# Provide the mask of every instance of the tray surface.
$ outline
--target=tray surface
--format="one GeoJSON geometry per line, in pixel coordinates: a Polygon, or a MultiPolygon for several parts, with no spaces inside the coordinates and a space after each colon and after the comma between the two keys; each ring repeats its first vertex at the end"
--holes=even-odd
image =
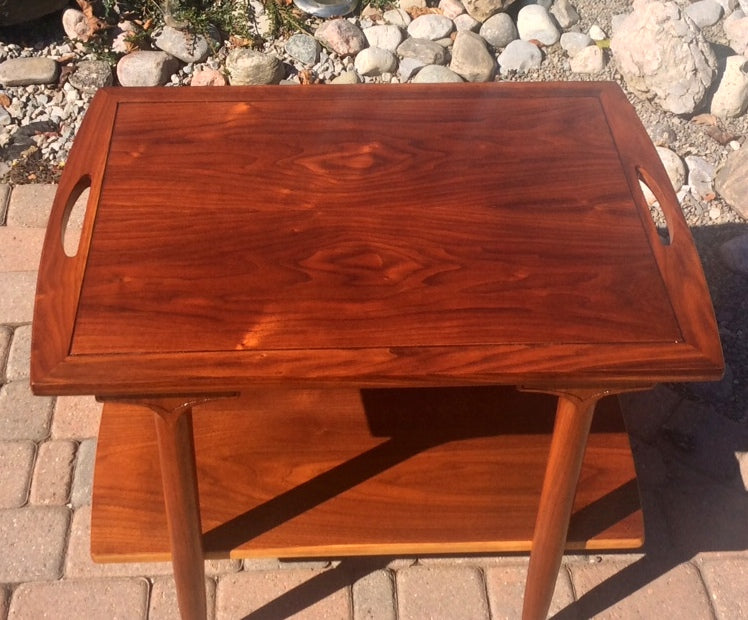
{"type": "Polygon", "coordinates": [[[251,103],[215,102],[201,115],[202,102],[123,103],[118,107],[73,341],[73,354],[356,347],[440,346],[518,343],[672,341],[682,339],[599,101],[589,97],[485,98],[471,102],[467,110],[451,97],[430,102],[427,115],[418,99],[391,109],[390,102],[342,101],[317,120],[315,107],[290,112],[273,101],[251,103]],[[190,127],[176,139],[175,127],[190,127]]]}
{"type": "Polygon", "coordinates": [[[566,384],[702,379],[718,377],[723,364],[711,305],[696,253],[664,171],[640,122],[616,84],[556,84],[343,88],[120,89],[103,92],[92,105],[58,193],[43,256],[36,310],[32,381],[37,391],[115,393],[174,390],[239,389],[249,381],[344,381],[357,385],[436,382],[539,383],[561,376],[566,384]],[[59,237],[70,196],[89,183],[91,191],[80,249],[75,257],[60,256],[59,237]],[[662,246],[638,185],[641,177],[654,189],[665,209],[673,245],[662,246]]]}

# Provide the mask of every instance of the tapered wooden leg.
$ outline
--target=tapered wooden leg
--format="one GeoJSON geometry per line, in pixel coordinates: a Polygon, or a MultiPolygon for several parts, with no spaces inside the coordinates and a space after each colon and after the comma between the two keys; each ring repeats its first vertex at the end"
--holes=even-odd
{"type": "Polygon", "coordinates": [[[523,620],[540,620],[546,618],[551,602],[561,562],[577,485],[595,406],[599,395],[586,394],[582,395],[561,394],[559,398],[549,457],[541,493],[539,508],[534,531],[523,605],[523,620]]]}
{"type": "Polygon", "coordinates": [[[182,620],[205,620],[207,613],[205,590],[205,577],[201,527],[191,408],[185,407],[174,411],[157,411],[155,415],[161,471],[173,566],[179,608],[182,620]]]}

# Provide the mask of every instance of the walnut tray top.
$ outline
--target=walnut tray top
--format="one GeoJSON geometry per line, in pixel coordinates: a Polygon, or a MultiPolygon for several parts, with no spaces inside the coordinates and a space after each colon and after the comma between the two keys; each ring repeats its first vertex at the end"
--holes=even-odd
{"type": "Polygon", "coordinates": [[[370,385],[497,383],[520,384],[607,385],[718,378],[724,366],[710,299],[692,240],[660,161],[632,107],[613,83],[389,86],[107,89],[96,95],[77,138],[57,194],[42,258],[34,319],[32,385],[38,393],[132,394],[238,389],[251,383],[343,383],[370,385]],[[67,214],[81,191],[91,186],[80,245],[72,257],[60,245],[67,214]],[[642,178],[663,204],[671,244],[662,244],[640,188],[642,178]]]}

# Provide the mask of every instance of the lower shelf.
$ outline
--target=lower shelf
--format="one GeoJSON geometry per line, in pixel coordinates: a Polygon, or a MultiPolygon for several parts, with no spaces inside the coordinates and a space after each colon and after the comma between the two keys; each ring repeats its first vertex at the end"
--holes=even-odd
{"type": "MultiPolygon", "coordinates": [[[[195,408],[193,416],[206,557],[331,557],[351,555],[399,555],[529,551],[555,414],[555,397],[521,393],[511,388],[474,387],[460,388],[337,390],[292,390],[270,389],[247,391],[240,398],[215,401],[195,408]]],[[[169,559],[169,546],[152,412],[141,407],[108,403],[104,406],[97,450],[92,517],[92,555],[96,561],[136,561],[169,559]]],[[[596,550],[636,548],[643,543],[643,527],[633,461],[616,398],[598,404],[575,501],[567,548],[596,550]]]]}

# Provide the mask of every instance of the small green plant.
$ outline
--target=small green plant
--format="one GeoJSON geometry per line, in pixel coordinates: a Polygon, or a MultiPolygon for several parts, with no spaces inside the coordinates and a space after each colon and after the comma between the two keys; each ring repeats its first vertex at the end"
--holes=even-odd
{"type": "MultiPolygon", "coordinates": [[[[147,36],[150,31],[168,25],[196,33],[208,35],[217,28],[226,37],[244,41],[260,41],[254,8],[249,0],[94,0],[99,4],[97,12],[111,24],[124,18],[136,25],[136,35],[147,36]]],[[[272,37],[284,32],[299,30],[306,30],[305,17],[294,8],[291,0],[259,0],[263,5],[270,22],[272,37]]]]}
{"type": "Polygon", "coordinates": [[[205,34],[209,34],[212,28],[217,28],[228,36],[235,36],[245,38],[256,36],[255,15],[249,0],[214,0],[210,1],[188,0],[172,0],[164,5],[166,9],[165,16],[169,15],[171,19],[175,19],[183,27],[193,32],[205,34]]]}
{"type": "Polygon", "coordinates": [[[85,47],[88,53],[93,55],[98,60],[105,61],[114,68],[118,60],[118,56],[102,38],[98,36],[94,36],[85,42],[85,47]]]}
{"type": "Polygon", "coordinates": [[[271,35],[286,34],[298,31],[309,31],[309,28],[305,22],[306,18],[303,13],[296,9],[291,1],[281,0],[263,0],[263,5],[270,22],[271,35]]]}
{"type": "Polygon", "coordinates": [[[396,0],[365,0],[362,4],[362,9],[367,6],[384,11],[391,9],[396,7],[396,0]]]}

